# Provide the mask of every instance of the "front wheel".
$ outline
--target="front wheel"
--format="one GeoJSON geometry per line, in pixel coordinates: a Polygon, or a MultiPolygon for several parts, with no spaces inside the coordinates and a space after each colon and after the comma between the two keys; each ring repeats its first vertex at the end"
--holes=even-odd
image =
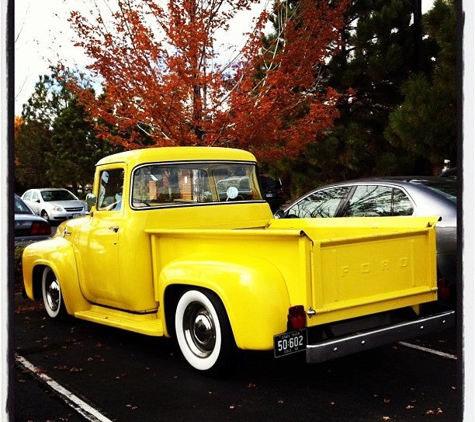
{"type": "Polygon", "coordinates": [[[66,314],[62,296],[61,289],[59,281],[54,272],[51,268],[47,267],[43,270],[42,283],[42,292],[43,302],[47,313],[51,318],[55,318],[63,316],[66,314]]]}
{"type": "Polygon", "coordinates": [[[227,315],[221,301],[214,293],[198,290],[188,290],[180,297],[175,314],[175,328],[178,344],[183,355],[190,365],[199,371],[218,370],[224,370],[229,363],[235,348],[235,344],[227,315]]]}

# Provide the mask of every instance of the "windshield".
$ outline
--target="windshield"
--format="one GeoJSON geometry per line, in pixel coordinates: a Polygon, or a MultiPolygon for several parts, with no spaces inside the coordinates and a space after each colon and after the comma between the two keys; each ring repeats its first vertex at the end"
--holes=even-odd
{"type": "Polygon", "coordinates": [[[76,200],[77,198],[70,192],[66,190],[46,190],[48,191],[43,191],[42,190],[41,195],[44,201],[48,202],[53,201],[59,201],[76,200]]]}
{"type": "Polygon", "coordinates": [[[195,163],[159,164],[151,164],[139,167],[134,170],[132,182],[132,207],[136,208],[217,202],[262,200],[256,173],[256,166],[251,163],[201,162],[195,163]]]}

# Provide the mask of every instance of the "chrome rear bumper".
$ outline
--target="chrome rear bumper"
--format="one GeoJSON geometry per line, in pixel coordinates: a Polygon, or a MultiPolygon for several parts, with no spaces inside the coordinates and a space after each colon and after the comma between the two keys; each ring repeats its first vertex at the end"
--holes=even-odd
{"type": "Polygon", "coordinates": [[[455,325],[455,310],[450,310],[411,321],[392,325],[377,329],[360,332],[356,334],[336,338],[328,339],[318,343],[307,345],[306,354],[306,359],[307,363],[318,363],[341,357],[347,355],[400,341],[434,332],[440,331],[455,325]]]}

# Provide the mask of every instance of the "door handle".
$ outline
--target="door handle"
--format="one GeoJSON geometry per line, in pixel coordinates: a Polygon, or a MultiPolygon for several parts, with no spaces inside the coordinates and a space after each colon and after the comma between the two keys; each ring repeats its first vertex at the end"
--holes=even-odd
{"type": "Polygon", "coordinates": [[[119,226],[110,226],[109,229],[110,230],[114,232],[115,233],[117,233],[119,230],[119,226]]]}

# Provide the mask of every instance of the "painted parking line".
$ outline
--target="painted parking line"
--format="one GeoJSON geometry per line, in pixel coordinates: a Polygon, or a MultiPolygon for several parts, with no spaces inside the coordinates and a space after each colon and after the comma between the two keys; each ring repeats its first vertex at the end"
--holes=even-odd
{"type": "Polygon", "coordinates": [[[47,375],[42,372],[41,369],[35,366],[23,357],[15,353],[15,361],[23,368],[31,372],[35,378],[39,380],[45,384],[57,394],[64,402],[89,421],[94,422],[112,422],[112,420],[108,418],[78,397],[47,375]]]}
{"type": "Polygon", "coordinates": [[[403,342],[399,342],[396,344],[398,344],[405,347],[414,349],[428,353],[440,356],[448,359],[457,360],[457,356],[447,353],[443,352],[433,349],[421,346],[416,345],[411,343],[403,342]]]}

